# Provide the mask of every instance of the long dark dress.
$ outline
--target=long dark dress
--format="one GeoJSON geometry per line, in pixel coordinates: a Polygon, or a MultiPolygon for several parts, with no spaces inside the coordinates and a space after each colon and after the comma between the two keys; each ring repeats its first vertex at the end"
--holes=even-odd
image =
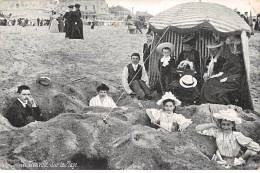
{"type": "Polygon", "coordinates": [[[64,16],[63,17],[65,20],[66,18],[65,23],[65,28],[64,28],[66,33],[65,38],[70,38],[71,35],[73,22],[72,17],[73,12],[71,10],[70,12],[66,12],[64,16]]]}
{"type": "Polygon", "coordinates": [[[238,91],[239,89],[242,75],[244,72],[242,55],[237,55],[231,54],[227,59],[221,70],[224,74],[222,76],[210,79],[203,85],[201,93],[202,102],[206,103],[225,104],[230,104],[231,102],[229,93],[231,92],[238,91]],[[224,82],[220,82],[220,80],[226,78],[227,76],[227,80],[224,82]]]}
{"type": "Polygon", "coordinates": [[[148,58],[150,54],[151,47],[152,46],[147,44],[147,43],[144,43],[143,48],[143,58],[144,66],[147,73],[149,69],[149,59],[148,58]]]}
{"type": "Polygon", "coordinates": [[[81,19],[81,14],[80,10],[76,10],[78,11],[73,12],[72,17],[73,21],[72,26],[72,31],[70,39],[81,39],[85,38],[83,36],[83,23],[81,19]]]}

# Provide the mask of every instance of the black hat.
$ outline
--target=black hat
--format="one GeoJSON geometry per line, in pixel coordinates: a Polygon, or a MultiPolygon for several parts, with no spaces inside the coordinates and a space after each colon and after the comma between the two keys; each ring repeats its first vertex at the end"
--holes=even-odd
{"type": "Polygon", "coordinates": [[[109,91],[109,87],[107,85],[103,84],[101,84],[101,85],[97,87],[97,90],[98,92],[102,90],[109,91]]]}
{"type": "Polygon", "coordinates": [[[68,8],[73,8],[75,6],[73,5],[69,5],[68,8]]]}
{"type": "Polygon", "coordinates": [[[75,4],[75,7],[78,8],[81,6],[79,4],[75,4]]]}
{"type": "Polygon", "coordinates": [[[194,43],[195,39],[195,34],[190,34],[186,35],[186,36],[182,38],[182,42],[187,44],[191,44],[194,43]]]}

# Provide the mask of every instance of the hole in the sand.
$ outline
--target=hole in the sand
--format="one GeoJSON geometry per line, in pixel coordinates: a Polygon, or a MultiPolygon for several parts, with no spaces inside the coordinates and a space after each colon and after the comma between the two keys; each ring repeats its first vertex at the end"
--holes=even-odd
{"type": "Polygon", "coordinates": [[[105,158],[87,158],[85,155],[81,154],[77,154],[73,156],[71,160],[72,163],[77,163],[77,168],[75,169],[84,170],[105,170],[109,169],[108,166],[108,160],[105,158]]]}

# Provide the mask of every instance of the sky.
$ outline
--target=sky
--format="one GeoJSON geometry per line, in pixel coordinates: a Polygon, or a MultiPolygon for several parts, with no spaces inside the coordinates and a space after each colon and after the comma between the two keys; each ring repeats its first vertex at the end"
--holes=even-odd
{"type": "MultiPolygon", "coordinates": [[[[155,15],[178,4],[190,2],[199,2],[199,0],[106,0],[106,1],[110,8],[110,6],[115,6],[119,5],[124,7],[132,11],[132,7],[135,7],[134,8],[133,12],[140,11],[146,11],[151,14],[155,15]]],[[[260,13],[260,0],[200,0],[203,2],[208,2],[220,4],[224,5],[232,9],[238,8],[236,9],[242,13],[246,11],[250,12],[251,10],[254,16],[259,13],[260,13]]]]}

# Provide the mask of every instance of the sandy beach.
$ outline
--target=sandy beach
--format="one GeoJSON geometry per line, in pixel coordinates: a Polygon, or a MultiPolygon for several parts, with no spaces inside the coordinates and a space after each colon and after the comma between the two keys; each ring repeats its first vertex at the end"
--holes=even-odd
{"type": "MultiPolygon", "coordinates": [[[[50,33],[47,27],[29,26],[25,27],[15,26],[5,26],[0,28],[0,36],[1,40],[0,45],[0,55],[1,89],[0,100],[4,101],[6,97],[13,96],[18,85],[23,84],[30,84],[35,82],[37,76],[43,74],[51,78],[52,81],[59,83],[65,83],[83,77],[87,75],[92,77],[95,81],[104,82],[118,90],[122,90],[121,77],[123,67],[130,62],[130,55],[134,52],[138,52],[142,55],[142,46],[146,39],[144,34],[128,34],[126,26],[113,27],[115,26],[100,26],[91,31],[90,26],[84,26],[84,40],[70,40],[64,38],[65,33],[50,33]]],[[[260,113],[260,105],[259,107],[260,97],[259,71],[258,67],[260,63],[260,33],[259,32],[251,36],[249,43],[249,54],[251,65],[251,93],[256,111],[260,113]]],[[[83,85],[87,81],[82,80],[80,83],[83,85]]]]}

